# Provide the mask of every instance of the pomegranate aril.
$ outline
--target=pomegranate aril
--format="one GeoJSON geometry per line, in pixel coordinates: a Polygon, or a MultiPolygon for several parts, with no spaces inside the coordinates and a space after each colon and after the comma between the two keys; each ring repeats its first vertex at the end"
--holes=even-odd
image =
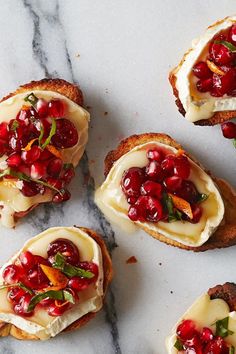
{"type": "Polygon", "coordinates": [[[190,174],[190,164],[188,158],[185,156],[179,156],[181,157],[177,157],[174,162],[174,173],[175,175],[184,179],[188,179],[188,178],[190,174]]]}
{"type": "Polygon", "coordinates": [[[161,204],[157,199],[150,196],[140,196],[137,201],[135,205],[140,206],[141,206],[141,209],[139,209],[140,216],[141,218],[151,222],[157,222],[162,219],[163,213],[163,209],[161,204]]]}
{"type": "Polygon", "coordinates": [[[64,186],[64,181],[62,181],[62,180],[50,177],[47,178],[47,183],[52,186],[58,189],[59,190],[61,190],[64,186]]]}
{"type": "Polygon", "coordinates": [[[0,156],[4,155],[8,150],[8,145],[6,141],[0,138],[0,156]]]}
{"type": "Polygon", "coordinates": [[[71,198],[71,194],[68,190],[64,189],[63,189],[59,192],[61,193],[56,193],[53,198],[53,202],[56,203],[64,202],[70,199],[71,198]]]}
{"type": "Polygon", "coordinates": [[[131,205],[128,211],[128,218],[129,216],[130,220],[135,221],[143,221],[146,219],[142,219],[140,214],[139,211],[139,207],[136,205],[131,205]]]}
{"type": "Polygon", "coordinates": [[[136,167],[132,167],[124,172],[122,178],[121,184],[123,192],[124,192],[127,197],[138,197],[140,194],[140,190],[141,186],[145,179],[144,169],[136,167]]]}
{"type": "Polygon", "coordinates": [[[21,109],[17,115],[16,118],[17,122],[18,121],[26,126],[29,125],[29,119],[31,115],[30,110],[31,109],[21,109]]]}
{"type": "Polygon", "coordinates": [[[234,58],[233,53],[226,47],[222,44],[216,43],[212,43],[212,44],[210,47],[210,55],[213,60],[216,64],[223,65],[230,63],[231,63],[234,58]]]}
{"type": "Polygon", "coordinates": [[[142,186],[141,187],[141,193],[142,195],[146,195],[155,197],[159,199],[161,199],[162,195],[162,185],[156,182],[151,181],[147,180],[149,181],[144,182],[142,186]]]}
{"type": "Polygon", "coordinates": [[[207,65],[206,62],[200,61],[194,65],[192,70],[194,75],[200,79],[208,79],[212,76],[212,72],[211,71],[207,65]]]}
{"type": "Polygon", "coordinates": [[[162,169],[166,174],[171,175],[173,174],[174,168],[174,163],[175,157],[172,155],[167,155],[165,159],[162,161],[161,166],[162,169]]]}
{"type": "Polygon", "coordinates": [[[29,251],[25,251],[20,254],[19,259],[23,268],[27,269],[31,269],[35,264],[35,262],[34,255],[29,251]]]}
{"type": "Polygon", "coordinates": [[[39,159],[41,161],[43,161],[48,160],[54,156],[53,154],[46,149],[45,149],[42,151],[41,152],[39,159]]]}
{"type": "Polygon", "coordinates": [[[213,339],[213,333],[211,329],[206,327],[205,326],[202,330],[201,336],[201,340],[206,343],[207,343],[213,339]]]}
{"type": "Polygon", "coordinates": [[[195,326],[194,322],[191,320],[183,320],[178,326],[176,331],[177,335],[180,339],[184,341],[187,340],[192,339],[197,332],[195,326]]]}
{"type": "Polygon", "coordinates": [[[236,138],[236,124],[232,122],[226,122],[221,125],[222,132],[224,137],[229,139],[233,139],[236,138]]]}
{"type": "Polygon", "coordinates": [[[176,194],[183,199],[189,202],[190,203],[194,203],[197,201],[199,193],[198,192],[195,186],[192,181],[186,181],[184,180],[183,179],[181,188],[178,190],[177,190],[175,194],[176,194]]]}
{"type": "Polygon", "coordinates": [[[19,166],[18,167],[18,171],[23,173],[27,175],[28,176],[30,176],[30,167],[26,165],[22,162],[23,163],[19,166]]]}
{"type": "Polygon", "coordinates": [[[172,191],[173,192],[177,190],[181,187],[182,183],[182,178],[177,176],[170,176],[172,177],[167,177],[164,181],[164,185],[165,185],[168,191],[172,191]]]}
{"type": "Polygon", "coordinates": [[[133,203],[134,205],[137,200],[137,197],[128,197],[127,200],[128,203],[132,205],[133,203]]]}
{"type": "Polygon", "coordinates": [[[154,160],[158,162],[161,162],[162,161],[162,157],[163,157],[161,152],[156,149],[151,149],[147,151],[147,158],[150,160],[154,160]]]}
{"type": "Polygon", "coordinates": [[[37,103],[36,104],[36,109],[38,114],[40,118],[46,117],[48,114],[48,102],[43,99],[38,99],[37,103]]]}
{"type": "Polygon", "coordinates": [[[21,279],[22,275],[22,269],[16,265],[12,264],[4,268],[2,275],[2,276],[4,280],[7,284],[12,284],[16,283],[21,279]]]}
{"type": "Polygon", "coordinates": [[[28,307],[32,297],[33,296],[28,293],[26,293],[20,298],[18,303],[14,306],[14,312],[18,315],[26,317],[32,316],[34,311],[28,312],[28,307]]]}
{"type": "Polygon", "coordinates": [[[48,104],[48,115],[51,117],[57,118],[62,117],[64,116],[65,110],[64,104],[61,100],[57,99],[53,100],[51,100],[48,104]]]}
{"type": "Polygon", "coordinates": [[[32,146],[30,150],[26,151],[24,151],[21,153],[21,157],[24,162],[29,165],[38,160],[40,156],[41,152],[41,150],[38,146],[34,145],[35,146],[32,146]]]}
{"type": "Polygon", "coordinates": [[[69,287],[76,291],[81,291],[86,289],[90,284],[89,280],[85,278],[73,277],[69,280],[68,285],[69,287]]]}
{"type": "Polygon", "coordinates": [[[29,269],[27,277],[28,283],[28,285],[34,289],[41,289],[45,288],[49,285],[49,281],[48,279],[42,270],[39,264],[35,264],[31,269],[29,269]]]}
{"type": "Polygon", "coordinates": [[[0,122],[0,139],[7,140],[8,138],[9,133],[8,128],[8,124],[6,122],[2,122],[1,124],[0,122]]]}
{"type": "Polygon", "coordinates": [[[22,162],[20,154],[16,153],[14,153],[10,155],[7,159],[8,160],[6,160],[9,167],[18,167],[21,163],[22,162]]]}
{"type": "Polygon", "coordinates": [[[148,178],[155,180],[159,180],[160,176],[162,176],[162,172],[161,165],[156,161],[150,161],[148,165],[146,167],[145,171],[148,178]]]}
{"type": "Polygon", "coordinates": [[[69,184],[74,177],[75,175],[74,167],[70,167],[72,168],[68,168],[63,174],[62,178],[65,183],[65,184],[69,184]]]}
{"type": "Polygon", "coordinates": [[[225,75],[221,76],[217,75],[218,74],[213,74],[213,90],[214,90],[221,96],[225,95],[223,94],[228,94],[235,89],[236,85],[236,74],[235,69],[230,69],[225,75]]]}
{"type": "Polygon", "coordinates": [[[80,260],[80,256],[79,251],[76,245],[71,241],[67,239],[61,238],[59,238],[49,244],[47,250],[48,257],[53,257],[54,256],[59,252],[65,257],[67,262],[73,265],[77,265],[80,260]]]}
{"type": "Polygon", "coordinates": [[[47,169],[46,168],[45,164],[42,162],[35,162],[31,165],[30,174],[31,178],[35,179],[39,179],[45,176],[46,174],[47,169]]]}
{"type": "Polygon", "coordinates": [[[213,84],[213,79],[211,78],[206,79],[197,81],[196,86],[199,92],[203,92],[201,93],[207,92],[212,90],[213,84]]]}
{"type": "Polygon", "coordinates": [[[44,307],[47,307],[53,303],[54,303],[55,300],[54,300],[50,298],[46,298],[40,301],[40,305],[44,307]]]}
{"type": "Polygon", "coordinates": [[[25,292],[22,288],[18,287],[14,287],[12,288],[8,291],[8,295],[7,296],[8,300],[12,302],[13,303],[15,303],[19,301],[21,297],[25,294],[25,292]]]}
{"type": "Polygon", "coordinates": [[[68,148],[72,147],[76,145],[79,139],[78,132],[75,126],[70,120],[66,119],[57,119],[56,122],[56,133],[52,138],[52,143],[58,148],[68,148]]]}
{"type": "Polygon", "coordinates": [[[226,343],[223,338],[219,337],[215,337],[213,340],[208,343],[204,349],[204,354],[229,354],[229,349],[226,343]]]}
{"type": "Polygon", "coordinates": [[[234,24],[230,29],[228,36],[228,40],[235,45],[236,43],[236,25],[234,24]]]}
{"type": "Polygon", "coordinates": [[[37,184],[35,182],[31,182],[23,181],[23,185],[20,191],[21,191],[22,194],[27,197],[31,197],[36,195],[40,192],[39,191],[37,184]]]}
{"type": "Polygon", "coordinates": [[[57,300],[57,303],[61,306],[57,306],[55,302],[54,302],[48,307],[47,311],[50,316],[60,316],[67,310],[71,307],[71,305],[70,303],[66,303],[59,300],[57,300]]]}
{"type": "MultiPolygon", "coordinates": [[[[184,347],[188,348],[192,348],[195,349],[197,354],[200,353],[197,349],[201,349],[202,345],[201,347],[201,341],[197,332],[191,339],[188,339],[184,341],[184,347]]],[[[188,353],[190,353],[189,351],[188,353]]]]}
{"type": "Polygon", "coordinates": [[[53,177],[58,177],[62,169],[63,165],[63,164],[62,160],[58,158],[53,158],[55,159],[52,159],[49,163],[47,167],[47,171],[48,175],[52,176],[53,177]]]}
{"type": "Polygon", "coordinates": [[[77,266],[80,268],[84,269],[84,270],[92,272],[94,275],[94,277],[93,277],[89,279],[87,279],[91,282],[95,281],[97,279],[98,273],[98,267],[96,263],[92,262],[84,261],[85,262],[81,262],[77,263],[77,266]]]}
{"type": "Polygon", "coordinates": [[[202,215],[202,211],[203,212],[201,207],[197,205],[192,205],[191,207],[193,215],[193,218],[188,220],[191,221],[189,222],[196,224],[194,223],[198,223],[202,215]]]}

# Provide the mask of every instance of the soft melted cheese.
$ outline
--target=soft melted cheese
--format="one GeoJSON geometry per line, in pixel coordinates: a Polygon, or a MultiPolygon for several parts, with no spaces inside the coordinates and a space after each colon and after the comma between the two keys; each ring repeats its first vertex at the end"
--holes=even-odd
{"type": "Polygon", "coordinates": [[[97,243],[87,234],[78,228],[72,227],[56,227],[54,228],[50,228],[26,242],[22,249],[9,260],[0,270],[0,283],[3,284],[2,272],[7,265],[14,263],[22,251],[28,250],[34,254],[47,257],[47,248],[49,243],[52,242],[58,238],[65,238],[72,241],[79,249],[81,261],[90,261],[96,263],[99,268],[98,278],[95,284],[91,284],[88,288],[79,294],[80,301],[61,316],[55,317],[49,316],[45,310],[37,308],[34,315],[30,317],[24,318],[17,315],[13,312],[10,302],[7,299],[7,290],[5,289],[0,290],[0,320],[12,324],[28,333],[36,336],[41,339],[46,339],[56,335],[72,323],[86,314],[90,312],[98,312],[102,306],[103,292],[103,266],[101,249],[97,243]]]}
{"type": "Polygon", "coordinates": [[[215,327],[214,323],[218,320],[221,320],[229,316],[228,328],[234,332],[233,334],[225,338],[224,337],[225,341],[234,346],[236,346],[236,312],[234,311],[230,312],[228,304],[224,300],[220,299],[215,299],[211,300],[208,294],[205,294],[198,298],[195,302],[186,312],[179,320],[178,322],[172,330],[172,334],[166,339],[166,346],[168,354],[178,354],[178,350],[174,346],[176,339],[176,329],[179,323],[183,320],[191,319],[195,322],[199,330],[200,330],[204,327],[212,328],[213,332],[215,331],[215,327]]]}
{"type": "MultiPolygon", "coordinates": [[[[62,158],[64,163],[71,163],[76,167],[83,154],[88,138],[88,133],[89,113],[81,107],[66,97],[53,91],[43,91],[35,90],[15,95],[0,103],[0,123],[4,121],[7,122],[16,117],[17,114],[22,106],[26,104],[24,100],[25,97],[32,92],[39,98],[42,98],[49,102],[52,99],[61,99],[65,104],[66,110],[65,117],[73,123],[78,131],[79,137],[78,143],[74,146],[66,149],[62,149],[62,158]]],[[[11,182],[10,185],[8,181],[2,180],[0,183],[0,210],[1,222],[4,226],[13,227],[15,224],[14,216],[15,212],[22,212],[26,211],[38,203],[50,202],[52,198],[52,194],[50,191],[42,195],[37,195],[33,197],[27,197],[23,196],[18,185],[11,182]]],[[[0,169],[5,169],[4,165],[6,156],[3,156],[0,160],[0,169]]]]}
{"type": "Polygon", "coordinates": [[[217,33],[230,27],[236,22],[236,16],[228,17],[209,27],[201,37],[193,41],[191,49],[186,53],[182,61],[174,72],[176,79],[176,87],[178,91],[179,98],[186,112],[185,118],[191,122],[195,122],[199,120],[211,118],[215,112],[236,110],[236,97],[222,96],[224,97],[213,97],[208,94],[201,94],[201,99],[195,99],[192,94],[191,89],[191,81],[189,77],[193,66],[198,59],[204,49],[210,41],[217,33]]]}
{"type": "MultiPolygon", "coordinates": [[[[161,222],[156,223],[135,221],[135,224],[144,226],[150,230],[160,233],[165,236],[186,245],[194,247],[200,246],[207,241],[216,228],[220,223],[224,214],[224,204],[217,188],[209,175],[204,172],[196,163],[189,159],[191,166],[191,173],[189,178],[195,185],[200,192],[208,195],[208,199],[201,204],[203,210],[203,214],[200,220],[196,225],[186,221],[176,221],[171,223],[161,222]]],[[[130,229],[129,225],[135,225],[130,220],[127,214],[129,206],[120,185],[124,171],[134,166],[142,168],[148,164],[148,160],[145,154],[147,150],[156,146],[167,149],[173,153],[178,153],[175,148],[153,141],[136,147],[116,161],[110,171],[105,181],[95,194],[95,200],[97,204],[106,216],[118,224],[126,229],[130,229]]]]}

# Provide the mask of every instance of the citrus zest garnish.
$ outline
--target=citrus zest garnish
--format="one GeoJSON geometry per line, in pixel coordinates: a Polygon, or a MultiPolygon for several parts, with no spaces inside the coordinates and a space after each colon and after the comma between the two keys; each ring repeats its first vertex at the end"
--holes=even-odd
{"type": "Polygon", "coordinates": [[[208,60],[206,62],[209,69],[214,73],[218,75],[222,75],[221,76],[225,75],[225,72],[222,70],[215,64],[212,61],[208,60]]]}
{"type": "Polygon", "coordinates": [[[68,304],[69,302],[70,301],[66,301],[61,304],[57,301],[59,300],[55,300],[55,305],[58,307],[62,307],[68,304]]]}
{"type": "Polygon", "coordinates": [[[55,156],[56,156],[56,157],[61,159],[62,157],[62,156],[61,152],[54,147],[54,146],[49,144],[49,145],[46,146],[46,149],[50,152],[55,156]]]}
{"type": "Polygon", "coordinates": [[[193,215],[190,203],[189,203],[185,200],[170,193],[167,194],[172,198],[172,201],[174,205],[177,209],[181,211],[185,214],[191,219],[193,219],[193,215]]]}
{"type": "Polygon", "coordinates": [[[178,156],[181,156],[185,154],[185,151],[184,150],[180,148],[180,150],[179,148],[176,155],[178,156]]]}
{"type": "Polygon", "coordinates": [[[27,144],[25,148],[22,148],[23,151],[29,151],[31,148],[34,142],[38,140],[38,138],[35,138],[33,139],[27,144]]]}
{"type": "Polygon", "coordinates": [[[56,290],[59,290],[65,288],[68,282],[68,280],[66,276],[59,270],[42,264],[40,264],[40,266],[42,270],[47,277],[49,279],[53,286],[58,287],[60,288],[56,290]]]}

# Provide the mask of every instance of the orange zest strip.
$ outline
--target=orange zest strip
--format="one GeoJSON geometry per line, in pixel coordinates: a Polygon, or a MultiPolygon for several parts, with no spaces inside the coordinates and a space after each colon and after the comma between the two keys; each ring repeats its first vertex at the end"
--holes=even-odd
{"type": "Polygon", "coordinates": [[[68,304],[69,302],[70,301],[66,301],[61,304],[57,301],[59,300],[55,300],[55,305],[58,307],[62,307],[68,304]]]}
{"type": "Polygon", "coordinates": [[[172,200],[174,205],[177,209],[181,211],[185,214],[191,219],[193,218],[193,215],[190,203],[189,203],[185,200],[170,193],[167,194],[172,198],[172,200]]]}
{"type": "Polygon", "coordinates": [[[177,154],[177,156],[181,156],[185,154],[185,151],[182,149],[178,149],[176,156],[177,154]]]}
{"type": "Polygon", "coordinates": [[[211,61],[209,60],[206,61],[208,67],[212,72],[218,74],[216,75],[221,75],[221,76],[225,75],[225,72],[221,70],[218,66],[211,61]]]}
{"type": "Polygon", "coordinates": [[[49,144],[49,145],[46,146],[46,149],[50,152],[55,156],[58,158],[62,159],[62,155],[60,151],[55,148],[54,146],[49,144]]]}
{"type": "Polygon", "coordinates": [[[34,142],[38,140],[38,138],[34,138],[36,139],[33,139],[29,142],[25,148],[22,148],[23,151],[29,151],[31,148],[34,142]]]}
{"type": "MultiPolygon", "coordinates": [[[[42,270],[47,277],[49,279],[53,286],[59,288],[56,290],[59,290],[64,288],[67,286],[68,280],[66,276],[59,270],[42,264],[40,264],[40,266],[42,270]]],[[[51,286],[49,290],[53,290],[51,286]]]]}

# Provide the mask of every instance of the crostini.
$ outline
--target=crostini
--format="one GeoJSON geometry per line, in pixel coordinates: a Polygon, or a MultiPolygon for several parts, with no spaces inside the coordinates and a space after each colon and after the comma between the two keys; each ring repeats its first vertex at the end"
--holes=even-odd
{"type": "Polygon", "coordinates": [[[208,290],[208,292],[199,297],[181,318],[173,329],[171,334],[166,341],[167,354],[175,354],[179,353],[184,354],[190,353],[219,354],[234,354],[236,349],[236,284],[232,283],[226,283],[223,285],[218,285],[208,290]]]}
{"type": "Polygon", "coordinates": [[[236,16],[228,17],[211,25],[202,36],[192,42],[192,46],[185,54],[179,65],[170,72],[169,79],[173,89],[173,92],[176,97],[176,103],[180,112],[184,115],[186,119],[199,125],[215,125],[236,117],[236,99],[235,95],[236,89],[236,69],[235,65],[236,53],[236,16]]]}
{"type": "Polygon", "coordinates": [[[225,181],[214,178],[196,161],[183,150],[182,146],[165,134],[149,133],[131,136],[121,142],[116,149],[108,153],[105,159],[105,181],[95,193],[95,201],[106,216],[121,226],[128,227],[132,224],[138,226],[157,239],[171,245],[190,250],[199,251],[230,246],[236,243],[236,193],[225,181]]]}
{"type": "Polygon", "coordinates": [[[0,336],[11,335],[18,339],[39,339],[44,340],[54,336],[63,331],[74,330],[79,328],[93,318],[102,307],[105,294],[112,277],[112,266],[110,257],[103,239],[94,231],[86,228],[76,227],[57,227],[49,229],[27,241],[20,251],[15,254],[0,270],[0,336]]]}
{"type": "Polygon", "coordinates": [[[67,186],[74,176],[74,169],[77,165],[84,151],[88,136],[89,113],[82,108],[83,102],[82,93],[78,87],[61,79],[44,79],[21,86],[14,92],[3,98],[0,103],[0,221],[4,226],[13,227],[17,219],[24,216],[39,204],[52,201],[56,203],[68,200],[70,196],[67,186]]]}

